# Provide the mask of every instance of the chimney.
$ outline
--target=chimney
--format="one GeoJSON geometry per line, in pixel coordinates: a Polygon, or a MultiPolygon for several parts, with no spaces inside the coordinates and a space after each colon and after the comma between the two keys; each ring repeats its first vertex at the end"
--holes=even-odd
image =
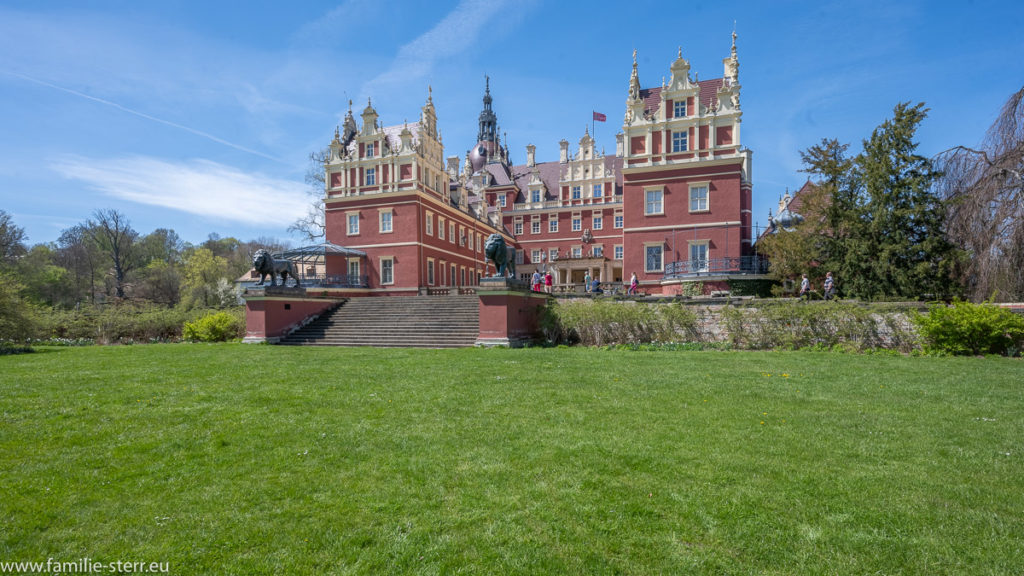
{"type": "Polygon", "coordinates": [[[560,158],[559,162],[563,164],[568,162],[568,154],[569,142],[564,139],[560,141],[560,158]]]}
{"type": "Polygon", "coordinates": [[[536,165],[535,158],[535,154],[536,146],[531,144],[526,146],[527,154],[527,166],[532,167],[536,165]]]}
{"type": "Polygon", "coordinates": [[[447,158],[447,171],[451,179],[458,179],[460,166],[459,165],[459,156],[454,155],[447,158]]]}
{"type": "Polygon", "coordinates": [[[616,157],[624,157],[624,134],[620,132],[616,136],[616,157]]]}

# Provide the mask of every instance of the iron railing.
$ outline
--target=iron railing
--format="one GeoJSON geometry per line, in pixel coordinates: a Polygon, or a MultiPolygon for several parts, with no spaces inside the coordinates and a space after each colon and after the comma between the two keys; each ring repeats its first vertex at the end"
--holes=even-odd
{"type": "Polygon", "coordinates": [[[768,270],[768,260],[762,256],[761,255],[710,259],[675,261],[667,265],[664,274],[664,279],[670,279],[717,274],[765,274],[768,270]]]}
{"type": "Polygon", "coordinates": [[[316,287],[355,288],[369,288],[369,277],[366,275],[353,275],[343,274],[339,275],[331,274],[312,274],[308,275],[302,275],[301,279],[303,286],[316,287]]]}

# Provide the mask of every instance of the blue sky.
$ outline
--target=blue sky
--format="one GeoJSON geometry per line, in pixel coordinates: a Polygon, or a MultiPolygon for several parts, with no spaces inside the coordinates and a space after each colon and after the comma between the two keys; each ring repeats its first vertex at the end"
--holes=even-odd
{"type": "Polygon", "coordinates": [[[929,155],[958,144],[976,145],[1006,99],[1024,84],[1024,4],[1013,2],[601,2],[485,1],[383,2],[376,0],[284,2],[88,2],[0,1],[0,204],[28,234],[30,243],[54,241],[62,230],[87,220],[95,209],[115,208],[127,215],[139,233],[171,227],[186,240],[199,243],[212,233],[248,240],[260,237],[288,238],[286,226],[306,210],[308,154],[327,144],[352,98],[357,115],[370,96],[385,125],[415,120],[431,86],[447,155],[464,155],[475,139],[485,74],[490,75],[494,107],[516,163],[525,162],[525,145],[536,144],[538,161],[555,160],[562,137],[576,145],[595,110],[607,114],[609,122],[595,126],[598,144],[611,155],[623,116],[634,48],[643,86],[660,85],[679,46],[701,79],[720,77],[735,22],[742,84],[743,144],[753,151],[754,219],[763,225],[782,192],[803,184],[799,152],[830,136],[851,144],[854,151],[899,101],[925,102],[932,111],[919,132],[922,153],[929,155]]]}

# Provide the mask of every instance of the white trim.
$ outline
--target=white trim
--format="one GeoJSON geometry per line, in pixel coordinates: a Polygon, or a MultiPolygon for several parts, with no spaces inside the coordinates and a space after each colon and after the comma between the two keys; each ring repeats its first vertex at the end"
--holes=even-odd
{"type": "Polygon", "coordinates": [[[379,257],[379,282],[381,286],[387,286],[394,285],[395,281],[394,256],[383,256],[379,257]],[[384,282],[383,278],[383,274],[384,268],[383,264],[385,260],[390,261],[391,263],[391,282],[384,282]]]}
{"type": "Polygon", "coordinates": [[[738,221],[729,221],[727,222],[706,223],[694,224],[673,225],[659,226],[643,227],[624,229],[623,232],[633,232],[687,229],[700,228],[710,228],[726,226],[738,226],[742,223],[738,221]]]}

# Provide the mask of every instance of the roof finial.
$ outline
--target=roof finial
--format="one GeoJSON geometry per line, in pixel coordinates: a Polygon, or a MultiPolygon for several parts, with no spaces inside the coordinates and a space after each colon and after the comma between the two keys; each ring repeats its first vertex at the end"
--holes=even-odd
{"type": "Polygon", "coordinates": [[[731,53],[733,58],[736,58],[736,40],[737,36],[736,29],[736,22],[734,19],[734,28],[732,34],[732,40],[731,53]]]}
{"type": "Polygon", "coordinates": [[[428,84],[428,102],[431,103],[432,103],[432,85],[428,84]]]}
{"type": "Polygon", "coordinates": [[[485,74],[486,91],[489,95],[489,76],[485,74]]]}
{"type": "Polygon", "coordinates": [[[351,112],[353,103],[351,99],[348,100],[349,112],[351,112]]]}
{"type": "Polygon", "coordinates": [[[635,67],[637,63],[637,49],[634,48],[633,53],[633,63],[635,67]]]}
{"type": "Polygon", "coordinates": [[[678,58],[682,58],[681,49],[681,44],[678,48],[677,56],[678,58]]]}

